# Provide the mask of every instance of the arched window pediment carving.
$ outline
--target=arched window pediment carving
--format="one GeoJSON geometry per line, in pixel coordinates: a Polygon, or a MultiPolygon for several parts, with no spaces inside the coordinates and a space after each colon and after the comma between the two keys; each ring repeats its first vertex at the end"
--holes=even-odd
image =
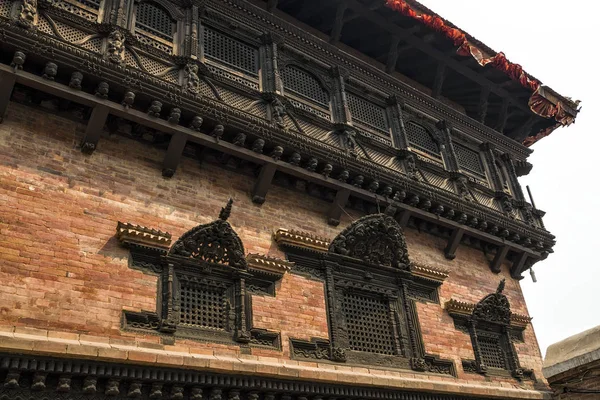
{"type": "Polygon", "coordinates": [[[472,315],[472,318],[476,321],[483,321],[491,323],[495,323],[505,325],[510,325],[511,315],[510,305],[508,299],[502,292],[506,283],[503,279],[500,283],[496,292],[488,295],[484,298],[476,305],[472,315]]]}
{"type": "Polygon", "coordinates": [[[226,265],[241,269],[247,269],[247,265],[244,248],[242,242],[227,220],[230,214],[233,200],[231,198],[226,206],[222,209],[218,219],[210,223],[198,226],[190,230],[181,236],[174,244],[169,251],[168,256],[177,256],[189,258],[197,260],[226,265]]]}
{"type": "Polygon", "coordinates": [[[407,269],[410,264],[405,238],[402,229],[395,219],[385,214],[376,214],[363,217],[353,223],[341,232],[332,242],[329,248],[329,252],[363,260],[371,264],[380,265],[397,268],[402,270],[407,269]]]}

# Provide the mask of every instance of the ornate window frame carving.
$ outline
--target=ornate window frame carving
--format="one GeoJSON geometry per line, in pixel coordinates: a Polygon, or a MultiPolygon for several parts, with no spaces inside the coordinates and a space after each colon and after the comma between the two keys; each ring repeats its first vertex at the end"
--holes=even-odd
{"type": "Polygon", "coordinates": [[[352,122],[355,127],[359,129],[363,129],[382,136],[391,140],[391,125],[390,121],[391,117],[387,109],[386,98],[388,96],[378,96],[372,92],[368,92],[363,88],[359,86],[350,84],[345,85],[349,110],[352,117],[352,122]],[[356,116],[352,111],[350,106],[351,102],[350,98],[351,96],[355,97],[380,109],[382,114],[385,127],[376,126],[368,122],[356,117],[356,116]]]}
{"type": "Polygon", "coordinates": [[[123,312],[123,329],[160,335],[168,342],[178,337],[223,343],[238,343],[243,346],[252,345],[280,349],[279,333],[252,327],[252,294],[275,296],[275,284],[293,264],[285,261],[254,254],[245,257],[243,243],[227,221],[233,204],[231,198],[215,221],[197,226],[184,234],[169,248],[170,234],[129,224],[118,223],[117,234],[119,241],[130,249],[134,267],[140,268],[158,276],[157,312],[123,312]]]}
{"type": "Polygon", "coordinates": [[[462,360],[464,371],[470,373],[511,376],[519,380],[526,379],[536,380],[533,371],[521,368],[514,343],[523,341],[523,331],[532,319],[528,317],[512,313],[507,297],[502,293],[505,285],[505,281],[503,278],[495,292],[485,296],[478,304],[473,304],[462,302],[452,299],[445,303],[445,308],[454,320],[456,328],[470,335],[474,353],[475,360],[462,360]],[[496,367],[486,364],[485,359],[496,358],[505,364],[505,368],[496,367]],[[483,350],[482,338],[488,338],[490,342],[483,350]],[[486,354],[494,350],[497,354],[486,354]]]}
{"type": "Polygon", "coordinates": [[[310,341],[304,341],[291,338],[292,356],[299,358],[310,358],[370,365],[377,365],[455,375],[455,369],[452,361],[443,360],[425,353],[415,301],[439,302],[437,290],[446,276],[446,272],[414,265],[410,262],[402,229],[392,217],[384,214],[367,215],[356,221],[344,230],[330,243],[325,239],[312,237],[302,233],[280,230],[274,235],[277,242],[286,252],[288,259],[296,264],[291,272],[304,274],[309,273],[312,278],[324,281],[331,341],[316,338],[310,341]],[[383,354],[372,349],[368,351],[352,350],[351,333],[347,324],[348,313],[343,304],[344,295],[349,293],[371,296],[386,307],[393,354],[383,354]]]}

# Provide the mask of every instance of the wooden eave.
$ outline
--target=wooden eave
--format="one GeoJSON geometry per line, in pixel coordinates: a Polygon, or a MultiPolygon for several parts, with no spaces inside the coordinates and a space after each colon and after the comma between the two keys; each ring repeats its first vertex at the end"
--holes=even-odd
{"type": "MultiPolygon", "coordinates": [[[[385,66],[386,72],[404,76],[429,90],[432,97],[451,102],[460,110],[470,117],[519,142],[556,127],[557,123],[554,118],[544,118],[533,112],[527,104],[533,92],[490,65],[482,68],[473,57],[460,56],[456,53],[457,47],[448,38],[413,19],[404,16],[385,6],[385,0],[337,0],[326,2],[315,0],[267,0],[272,8],[274,3],[278,9],[329,37],[330,42],[349,47],[385,66]],[[487,93],[484,107],[482,93],[487,93]]],[[[566,113],[575,117],[578,111],[576,103],[543,86],[538,94],[555,105],[559,102],[566,113]]],[[[468,39],[490,55],[496,55],[494,51],[467,33],[468,39]]],[[[409,1],[413,7],[435,15],[432,11],[414,1],[409,1]]]]}

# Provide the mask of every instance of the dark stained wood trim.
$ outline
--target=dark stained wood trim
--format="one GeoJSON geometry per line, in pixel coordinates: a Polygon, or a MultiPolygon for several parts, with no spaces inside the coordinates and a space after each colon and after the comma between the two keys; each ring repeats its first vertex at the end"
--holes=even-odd
{"type": "Polygon", "coordinates": [[[16,82],[16,75],[5,72],[1,72],[0,75],[0,123],[2,123],[6,114],[10,99],[14,86],[16,82]]]}
{"type": "Polygon", "coordinates": [[[344,18],[343,18],[347,8],[347,4],[344,2],[339,3],[337,9],[333,27],[330,38],[330,43],[335,43],[339,41],[341,37],[342,30],[344,25],[344,18]]]}
{"type": "Polygon", "coordinates": [[[441,62],[437,64],[437,67],[436,74],[433,86],[432,93],[432,97],[436,99],[438,99],[441,94],[444,83],[445,77],[446,67],[445,63],[441,62]]]}
{"type": "Polygon", "coordinates": [[[86,129],[84,136],[81,142],[81,151],[88,154],[93,153],[97,146],[100,137],[109,114],[109,107],[102,105],[96,105],[93,109],[89,120],[86,129]]]}
{"type": "Polygon", "coordinates": [[[262,204],[265,202],[267,193],[271,185],[271,183],[277,169],[276,164],[266,164],[261,167],[259,175],[255,183],[252,193],[252,201],[257,204],[262,204]]]}
{"type": "Polygon", "coordinates": [[[327,221],[329,225],[335,226],[339,225],[341,216],[344,208],[350,196],[350,190],[346,189],[341,189],[337,191],[336,196],[327,214],[327,221]]]}
{"type": "Polygon", "coordinates": [[[181,132],[176,132],[171,138],[163,163],[162,176],[169,178],[173,176],[179,164],[182,157],[183,151],[187,142],[187,135],[181,132]]]}
{"type": "Polygon", "coordinates": [[[456,251],[459,246],[465,231],[463,228],[459,227],[454,230],[451,236],[448,241],[448,243],[444,251],[445,257],[448,259],[453,260],[456,256],[456,251]]]}
{"type": "Polygon", "coordinates": [[[395,71],[397,63],[398,55],[398,49],[400,41],[400,37],[394,36],[390,45],[387,57],[385,72],[390,73],[395,71]]]}
{"type": "Polygon", "coordinates": [[[509,246],[508,245],[504,245],[500,247],[499,247],[495,255],[493,260],[490,264],[490,268],[492,272],[497,273],[501,272],[501,266],[506,258],[507,255],[509,250],[509,246]]]}
{"type": "Polygon", "coordinates": [[[523,279],[522,272],[523,272],[523,268],[525,264],[528,257],[528,253],[522,253],[520,254],[519,254],[514,262],[510,272],[511,272],[511,278],[519,280],[523,279]]]}

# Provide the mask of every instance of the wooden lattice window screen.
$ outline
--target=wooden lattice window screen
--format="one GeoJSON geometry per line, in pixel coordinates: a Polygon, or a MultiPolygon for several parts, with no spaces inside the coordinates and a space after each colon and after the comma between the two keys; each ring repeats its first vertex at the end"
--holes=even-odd
{"type": "Polygon", "coordinates": [[[440,150],[437,144],[433,139],[427,129],[421,125],[411,121],[406,124],[406,132],[408,141],[410,146],[422,151],[434,157],[439,158],[440,156],[440,150]]]}
{"type": "Polygon", "coordinates": [[[485,177],[485,174],[481,160],[480,154],[476,151],[458,143],[454,143],[454,148],[460,168],[472,173],[481,177],[485,177]]]}
{"type": "Polygon", "coordinates": [[[209,27],[204,27],[203,43],[204,51],[204,55],[208,58],[224,64],[235,69],[254,75],[256,75],[258,70],[258,50],[254,47],[222,33],[209,27]]]}
{"type": "Polygon", "coordinates": [[[166,40],[171,41],[173,37],[173,21],[167,11],[152,3],[143,2],[138,5],[136,17],[136,28],[166,40]]]}
{"type": "Polygon", "coordinates": [[[318,80],[311,74],[299,68],[293,66],[289,66],[284,69],[284,71],[282,75],[285,88],[315,102],[324,106],[327,106],[328,102],[328,95],[324,88],[320,84],[318,80]]]}
{"type": "Polygon", "coordinates": [[[347,93],[348,105],[353,119],[368,125],[379,130],[386,131],[388,130],[387,124],[385,108],[371,102],[363,98],[349,92],[347,93]]]}
{"type": "Polygon", "coordinates": [[[350,347],[351,350],[392,355],[396,354],[393,344],[393,336],[388,303],[386,300],[367,295],[356,293],[345,293],[343,298],[342,305],[345,313],[350,347]]]}

